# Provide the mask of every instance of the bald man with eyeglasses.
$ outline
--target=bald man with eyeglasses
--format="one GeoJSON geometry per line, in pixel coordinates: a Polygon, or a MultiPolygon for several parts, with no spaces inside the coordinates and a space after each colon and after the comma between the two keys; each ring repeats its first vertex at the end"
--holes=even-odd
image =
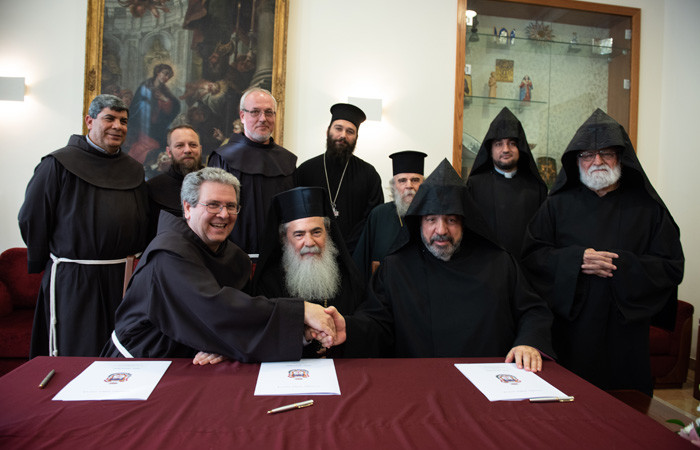
{"type": "Polygon", "coordinates": [[[523,249],[523,263],[533,287],[546,299],[554,314],[552,339],[560,364],[604,390],[633,389],[652,395],[652,382],[649,352],[649,324],[673,328],[677,303],[677,287],[683,278],[684,260],[678,228],[669,211],[647,178],[624,127],[598,108],[579,129],[562,156],[562,168],[548,198],[528,226],[523,249]]]}
{"type": "Polygon", "coordinates": [[[239,215],[237,225],[229,238],[255,260],[260,252],[266,215],[273,197],[282,192],[293,188],[297,157],[292,153],[276,143],[272,135],[275,126],[277,103],[270,92],[261,88],[251,88],[242,95],[239,107],[239,115],[244,128],[242,134],[234,134],[228,143],[212,152],[207,166],[221,168],[232,174],[240,181],[243,194],[241,201],[242,209],[239,215]]]}

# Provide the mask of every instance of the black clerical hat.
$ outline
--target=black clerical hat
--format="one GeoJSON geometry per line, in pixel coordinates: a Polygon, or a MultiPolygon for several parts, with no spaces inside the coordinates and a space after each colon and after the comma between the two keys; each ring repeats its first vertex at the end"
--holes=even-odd
{"type": "Polygon", "coordinates": [[[389,156],[392,160],[393,171],[393,175],[396,175],[400,173],[415,173],[423,175],[424,173],[424,160],[427,155],[422,152],[409,150],[394,153],[389,156]]]}
{"type": "Polygon", "coordinates": [[[339,103],[332,106],[330,109],[332,115],[331,124],[337,120],[345,120],[354,124],[359,129],[360,124],[366,120],[366,115],[360,108],[351,104],[339,103]]]}
{"type": "Polygon", "coordinates": [[[298,219],[310,217],[330,217],[328,210],[328,201],[325,194],[325,190],[321,187],[299,187],[277,194],[274,199],[275,206],[280,223],[287,223],[298,219]]]}

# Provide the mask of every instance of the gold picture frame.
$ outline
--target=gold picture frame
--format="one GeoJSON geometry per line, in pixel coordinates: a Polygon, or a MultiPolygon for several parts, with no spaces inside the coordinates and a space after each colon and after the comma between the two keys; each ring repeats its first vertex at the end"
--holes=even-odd
{"type": "MultiPolygon", "coordinates": [[[[284,135],[287,30],[289,9],[289,0],[245,0],[223,3],[221,8],[230,13],[223,22],[217,10],[206,23],[208,4],[183,0],[152,1],[132,0],[88,0],[84,96],[84,117],[92,99],[100,93],[126,93],[122,98],[136,100],[139,90],[149,76],[155,79],[154,68],[165,62],[172,70],[167,92],[179,111],[190,112],[191,102],[204,90],[224,89],[227,96],[226,108],[220,107],[218,111],[226,111],[226,130],[233,129],[232,120],[238,117],[237,96],[249,86],[259,86],[269,89],[277,100],[277,109],[274,137],[276,142],[282,146],[284,135]],[[223,23],[229,28],[212,26],[223,23]],[[225,74],[217,79],[213,74],[225,74]],[[220,30],[218,36],[213,30],[220,30]]],[[[219,124],[224,122],[224,116],[213,116],[219,124]]],[[[210,138],[200,131],[201,140],[210,138]]],[[[134,120],[134,107],[130,112],[134,120]]]]}

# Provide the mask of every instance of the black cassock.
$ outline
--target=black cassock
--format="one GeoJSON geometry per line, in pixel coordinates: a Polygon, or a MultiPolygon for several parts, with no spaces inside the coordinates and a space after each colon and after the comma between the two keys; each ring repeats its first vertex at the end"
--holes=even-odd
{"type": "Polygon", "coordinates": [[[348,339],[345,348],[346,356],[361,357],[394,356],[399,357],[486,357],[505,356],[513,346],[528,345],[552,356],[550,336],[551,314],[544,303],[529,286],[512,256],[492,243],[476,238],[467,242],[466,237],[459,251],[447,262],[438,259],[426,250],[422,242],[416,241],[386,257],[371,281],[368,303],[362,305],[355,315],[346,318],[348,339]]]}
{"type": "Polygon", "coordinates": [[[466,182],[471,194],[493,231],[499,243],[519,259],[526,228],[529,222],[537,211],[547,195],[546,186],[535,181],[531,178],[523,176],[519,173],[509,179],[494,171],[470,176],[466,182]]]}
{"type": "Polygon", "coordinates": [[[150,179],[146,183],[148,187],[149,203],[150,210],[149,217],[149,241],[154,237],[157,231],[158,218],[161,211],[165,211],[177,217],[182,217],[183,213],[181,199],[181,189],[184,178],[182,174],[178,172],[171,166],[168,171],[150,179]]]}
{"type": "MultiPolygon", "coordinates": [[[[53,263],[49,255],[76,260],[106,260],[121,259],[145,249],[148,214],[148,201],[142,166],[123,152],[113,155],[106,154],[91,147],[84,136],[72,135],[67,147],[52,153],[42,159],[27,187],[24,203],[19,213],[19,224],[22,236],[28,248],[29,272],[45,271],[37,303],[32,336],[31,357],[49,354],[50,305],[50,274],[53,263]]],[[[56,268],[56,306],[58,355],[63,356],[97,356],[114,326],[114,312],[121,301],[124,281],[124,263],[92,265],[61,261],[56,268]]]]}
{"type": "Polygon", "coordinates": [[[295,174],[296,186],[319,186],[325,188],[328,192],[330,199],[335,199],[337,210],[339,214],[336,219],[348,250],[352,254],[364,226],[366,220],[372,209],[384,202],[380,176],[373,166],[351,154],[350,160],[340,160],[327,152],[301,164],[295,174]],[[326,179],[326,172],[324,168],[324,154],[326,158],[327,177],[330,184],[330,190],[326,179]]]}
{"type": "Polygon", "coordinates": [[[355,248],[353,255],[353,259],[363,278],[365,284],[369,282],[372,274],[372,263],[377,262],[381,263],[389,252],[402,227],[403,219],[400,219],[397,213],[395,203],[391,201],[378,206],[372,210],[367,220],[364,228],[355,248]]]}
{"type": "Polygon", "coordinates": [[[530,280],[538,291],[549,303],[554,313],[553,342],[561,364],[602,389],[635,389],[651,393],[651,381],[649,351],[649,327],[651,318],[663,308],[670,296],[675,297],[683,272],[683,256],[677,229],[668,212],[640,189],[623,186],[601,197],[586,187],[581,186],[550,197],[529,226],[524,263],[532,275],[530,280]],[[587,247],[616,253],[620,256],[612,262],[618,267],[610,279],[581,273],[583,254],[587,247]]]}
{"type": "MultiPolygon", "coordinates": [[[[134,357],[155,357],[159,358],[192,357],[199,351],[214,352],[242,362],[296,360],[301,357],[304,328],[304,303],[298,299],[271,299],[250,296],[241,291],[250,277],[250,261],[246,254],[231,242],[226,241],[217,252],[212,252],[188,226],[185,220],[163,212],[160,217],[158,233],[140,260],[123,301],[116,314],[116,336],[123,347],[134,357]]],[[[109,341],[103,351],[103,356],[116,357],[121,355],[114,343],[109,341]]]]}
{"type": "Polygon", "coordinates": [[[550,331],[552,316],[544,301],[530,288],[513,256],[496,244],[487,225],[468,194],[461,179],[446,159],[425,179],[406,213],[406,226],[402,228],[393,248],[370,281],[367,300],[354,315],[346,318],[347,327],[346,356],[445,357],[504,357],[514,346],[529,345],[553,357],[550,331]],[[440,260],[428,251],[421,238],[421,222],[423,215],[446,214],[461,216],[463,235],[461,245],[448,261],[440,260]]]}
{"type": "Polygon", "coordinates": [[[635,389],[652,395],[649,351],[649,326],[652,321],[664,326],[673,326],[677,301],[677,285],[682,281],[684,261],[678,227],[646,177],[625,131],[619,124],[600,110],[596,111],[578,131],[562,157],[562,167],[551,193],[528,227],[523,249],[523,265],[533,286],[548,303],[554,314],[553,343],[561,364],[602,389],[635,389]],[[621,148],[619,160],[622,167],[621,186],[601,197],[580,183],[576,154],[584,150],[597,150],[610,147],[621,148]],[[612,262],[617,268],[609,279],[582,273],[583,253],[588,248],[616,253],[620,256],[612,262]]]}
{"type": "Polygon", "coordinates": [[[547,188],[539,173],[521,124],[508,108],[503,108],[492,122],[477,155],[466,184],[472,197],[494,233],[498,243],[518,258],[520,257],[525,230],[529,222],[547,196],[547,188]],[[516,139],[519,155],[516,174],[511,178],[507,178],[495,170],[491,153],[491,147],[494,140],[506,138],[516,139]]]}
{"type": "Polygon", "coordinates": [[[241,184],[240,211],[234,229],[228,238],[248,254],[259,254],[262,247],[262,237],[266,215],[273,196],[294,187],[294,174],[297,157],[289,151],[278,145],[271,138],[269,144],[260,144],[249,139],[242,134],[234,136],[229,143],[215,150],[209,159],[208,166],[222,168],[237,177],[241,184]]]}

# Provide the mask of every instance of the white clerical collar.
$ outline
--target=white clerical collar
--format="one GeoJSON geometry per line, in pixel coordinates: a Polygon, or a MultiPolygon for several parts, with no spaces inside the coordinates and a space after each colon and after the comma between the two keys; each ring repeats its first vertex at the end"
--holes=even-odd
{"type": "Polygon", "coordinates": [[[88,142],[90,146],[99,151],[106,154],[114,155],[118,154],[121,150],[120,148],[113,154],[111,154],[104,149],[98,146],[98,145],[91,141],[91,140],[87,134],[86,136],[87,142],[88,142]]]}
{"type": "Polygon", "coordinates": [[[510,172],[506,172],[502,170],[495,166],[494,165],[494,170],[505,177],[506,178],[510,179],[514,177],[515,176],[517,172],[517,168],[514,170],[510,172]]]}

